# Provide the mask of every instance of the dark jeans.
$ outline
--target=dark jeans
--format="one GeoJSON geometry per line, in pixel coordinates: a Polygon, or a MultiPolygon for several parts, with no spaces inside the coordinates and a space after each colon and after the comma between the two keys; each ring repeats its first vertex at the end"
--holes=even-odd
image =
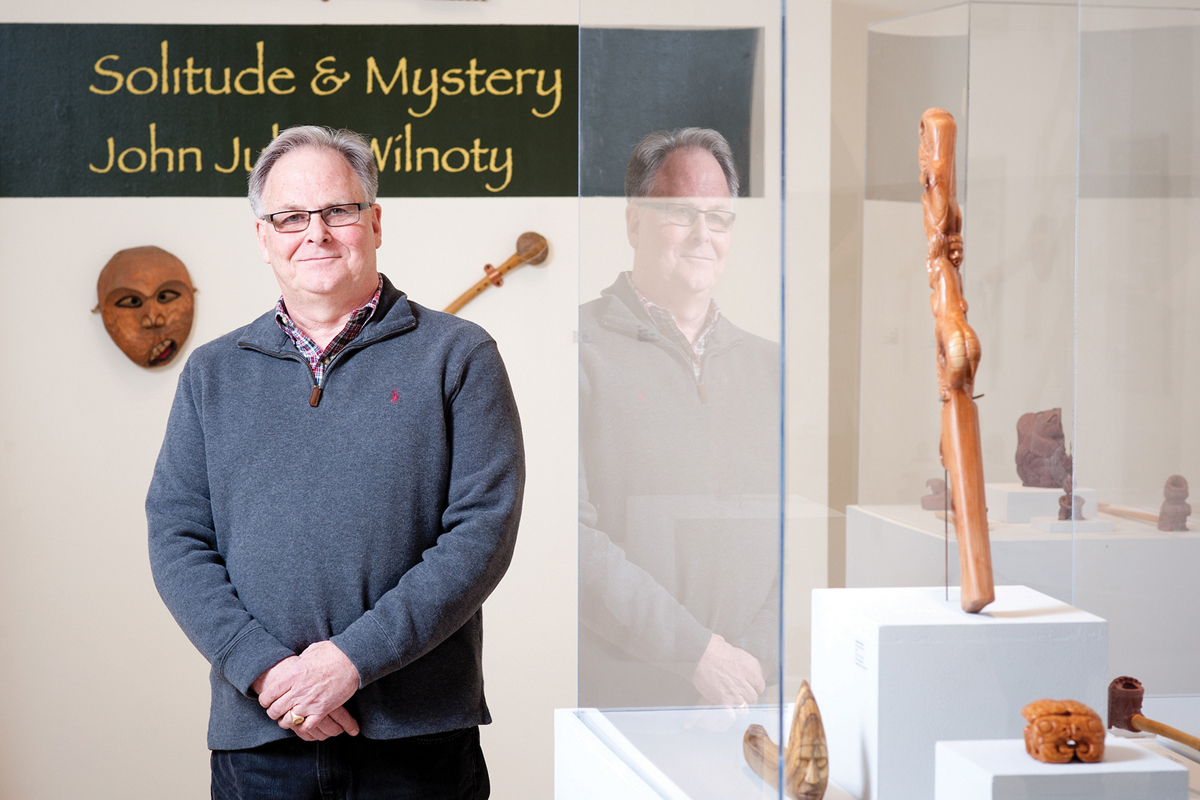
{"type": "Polygon", "coordinates": [[[344,734],[319,742],[308,742],[292,737],[245,750],[211,752],[212,800],[466,800],[486,800],[490,794],[489,776],[479,743],[478,727],[430,735],[390,740],[374,740],[344,734]]]}

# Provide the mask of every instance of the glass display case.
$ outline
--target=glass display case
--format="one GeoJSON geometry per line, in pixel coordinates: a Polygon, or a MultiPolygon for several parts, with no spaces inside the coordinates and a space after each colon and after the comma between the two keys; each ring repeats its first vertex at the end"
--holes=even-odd
{"type": "MultiPolygon", "coordinates": [[[[957,118],[957,186],[963,217],[962,286],[982,354],[975,379],[993,571],[997,587],[1024,586],[1044,596],[1043,611],[1059,601],[1106,622],[1106,647],[1091,659],[1103,678],[1099,691],[1082,684],[1080,699],[1105,714],[1107,681],[1123,674],[1138,677],[1161,713],[1186,730],[1199,728],[1200,597],[1193,571],[1200,558],[1200,523],[1187,519],[1186,479],[1200,473],[1200,437],[1192,410],[1200,383],[1200,345],[1195,318],[1200,262],[1200,76],[1194,64],[1200,37],[1200,10],[1100,4],[968,2],[870,27],[863,256],[858,504],[847,509],[846,586],[855,589],[958,586],[959,556],[939,448],[941,420],[917,158],[918,122],[926,108],[943,107],[957,118]]],[[[1011,737],[1020,737],[1020,713],[1040,680],[1069,668],[1051,657],[1027,681],[986,650],[973,672],[999,687],[1011,737]]],[[[1083,640],[1063,639],[1060,653],[1085,648],[1083,640]]]]}
{"type": "Polygon", "coordinates": [[[783,22],[779,2],[627,3],[585,0],[580,11],[580,375],[579,710],[558,712],[557,796],[611,796],[589,755],[601,748],[621,777],[620,796],[637,796],[632,783],[654,797],[777,797],[781,794],[745,765],[742,736],[756,723],[776,745],[786,738],[791,703],[808,668],[808,608],[783,603],[785,593],[807,599],[809,587],[826,583],[826,508],[789,490],[785,472],[783,152],[783,22]]]}

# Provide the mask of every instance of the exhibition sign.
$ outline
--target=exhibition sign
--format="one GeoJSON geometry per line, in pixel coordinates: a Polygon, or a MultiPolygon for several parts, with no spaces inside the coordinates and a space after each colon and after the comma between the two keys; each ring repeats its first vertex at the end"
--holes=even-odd
{"type": "Polygon", "coordinates": [[[0,24],[0,101],[8,112],[0,136],[0,196],[245,196],[247,174],[259,152],[281,129],[304,123],[351,129],[367,135],[379,169],[381,196],[575,196],[577,192],[578,30],[575,26],[451,25],[126,25],[0,24]]]}

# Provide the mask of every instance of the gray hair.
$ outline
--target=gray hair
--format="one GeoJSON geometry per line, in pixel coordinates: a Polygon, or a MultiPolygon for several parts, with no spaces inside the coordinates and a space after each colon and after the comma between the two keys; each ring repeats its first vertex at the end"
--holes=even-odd
{"type": "Polygon", "coordinates": [[[341,155],[359,178],[366,203],[375,203],[378,187],[378,169],[370,148],[365,136],[346,129],[336,130],[325,127],[307,125],[289,128],[281,132],[260,154],[248,178],[248,198],[255,216],[263,216],[262,197],[270,171],[281,157],[291,151],[310,147],[330,150],[341,155]]]}
{"type": "Polygon", "coordinates": [[[672,151],[683,148],[697,148],[708,152],[715,158],[725,177],[731,197],[738,197],[739,181],[731,149],[726,139],[718,131],[708,128],[689,127],[670,130],[658,130],[643,137],[635,147],[627,167],[624,186],[626,198],[649,197],[655,178],[665,159],[672,151]]]}

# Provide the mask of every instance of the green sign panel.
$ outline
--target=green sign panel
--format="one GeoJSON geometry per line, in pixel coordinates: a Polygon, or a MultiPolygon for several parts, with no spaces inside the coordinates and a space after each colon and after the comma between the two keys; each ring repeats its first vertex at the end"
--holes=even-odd
{"type": "Polygon", "coordinates": [[[6,120],[0,128],[0,196],[245,196],[247,171],[277,130],[304,123],[351,129],[369,136],[379,169],[381,196],[574,196],[577,191],[577,28],[573,26],[455,26],[58,25],[0,24],[0,89],[6,120]]]}

